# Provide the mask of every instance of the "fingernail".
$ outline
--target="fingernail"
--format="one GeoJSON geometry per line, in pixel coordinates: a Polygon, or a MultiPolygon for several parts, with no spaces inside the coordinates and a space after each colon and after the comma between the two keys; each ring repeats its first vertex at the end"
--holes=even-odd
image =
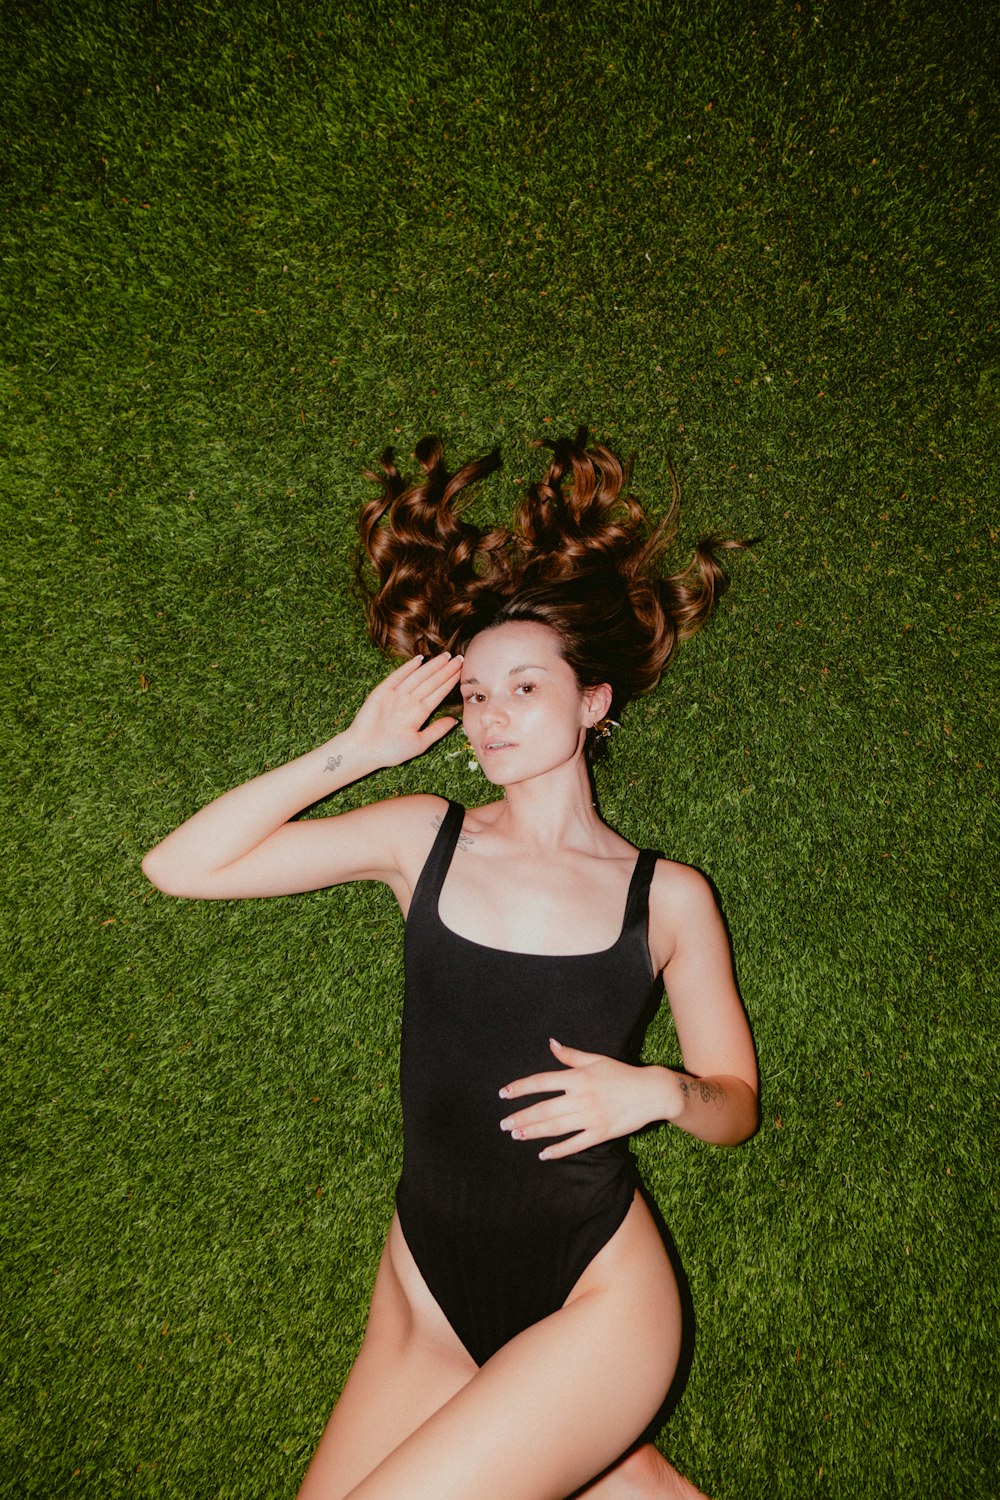
{"type": "Polygon", "coordinates": [[[548,1149],[539,1152],[539,1160],[546,1161],[550,1159],[548,1149]]]}
{"type": "Polygon", "coordinates": [[[506,1131],[510,1130],[511,1126],[509,1119],[505,1119],[500,1122],[500,1126],[501,1130],[506,1131]]]}
{"type": "Polygon", "coordinates": [[[513,1129],[511,1132],[512,1138],[519,1141],[523,1140],[525,1134],[523,1129],[513,1129]]]}
{"type": "Polygon", "coordinates": [[[509,1097],[509,1090],[507,1086],[503,1086],[499,1091],[499,1097],[506,1099],[509,1097]]]}

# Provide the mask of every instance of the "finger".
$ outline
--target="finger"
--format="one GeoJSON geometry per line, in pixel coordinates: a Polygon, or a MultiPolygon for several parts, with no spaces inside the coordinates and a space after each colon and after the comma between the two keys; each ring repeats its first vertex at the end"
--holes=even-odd
{"type": "Polygon", "coordinates": [[[593,1122],[586,1119],[579,1110],[570,1110],[562,1112],[555,1112],[548,1116],[542,1116],[518,1123],[518,1117],[513,1117],[501,1126],[513,1141],[554,1141],[559,1138],[587,1130],[593,1133],[593,1122]]]}
{"type": "Polygon", "coordinates": [[[421,736],[424,741],[424,747],[428,748],[442,739],[456,727],[459,721],[455,717],[444,716],[434,720],[421,732],[421,736]]]}
{"type": "Polygon", "coordinates": [[[566,1085],[566,1070],[559,1072],[541,1073],[517,1080],[500,1089],[499,1096],[504,1099],[518,1098],[527,1094],[550,1093],[564,1093],[566,1085]]]}
{"type": "Polygon", "coordinates": [[[568,1130],[582,1128],[580,1107],[562,1095],[550,1101],[532,1106],[505,1117],[500,1123],[500,1128],[517,1139],[563,1134],[568,1130]]]}
{"type": "Polygon", "coordinates": [[[420,715],[425,719],[447,698],[453,694],[459,679],[458,671],[453,671],[442,677],[438,674],[431,678],[404,685],[404,690],[412,701],[412,711],[420,715]]]}
{"type": "Polygon", "coordinates": [[[581,1131],[564,1141],[554,1145],[546,1147],[539,1153],[539,1160],[548,1161],[561,1159],[580,1152],[596,1142],[591,1140],[586,1131],[581,1131]]]}
{"type": "Polygon", "coordinates": [[[453,693],[461,673],[461,661],[459,660],[444,674],[433,674],[421,688],[421,697],[424,704],[428,709],[437,705],[443,699],[453,693]]]}
{"type": "Polygon", "coordinates": [[[587,1052],[566,1046],[554,1038],[549,1038],[549,1045],[553,1055],[569,1066],[586,1066],[598,1060],[601,1055],[587,1052]]]}
{"type": "Polygon", "coordinates": [[[425,660],[424,655],[418,654],[405,661],[386,676],[383,682],[397,686],[401,685],[419,669],[425,660]]]}
{"type": "Polygon", "coordinates": [[[442,674],[449,678],[461,670],[460,658],[456,659],[446,652],[429,658],[419,654],[410,658],[388,675],[384,682],[395,692],[407,692],[418,697],[433,690],[442,674]]]}
{"type": "Polygon", "coordinates": [[[425,683],[440,676],[450,677],[460,673],[464,659],[449,652],[443,652],[422,662],[421,679],[425,683]]]}
{"type": "Polygon", "coordinates": [[[584,1131],[589,1127],[577,1115],[561,1121],[557,1120],[514,1129],[507,1132],[512,1140],[517,1143],[523,1143],[552,1141],[584,1131]]]}

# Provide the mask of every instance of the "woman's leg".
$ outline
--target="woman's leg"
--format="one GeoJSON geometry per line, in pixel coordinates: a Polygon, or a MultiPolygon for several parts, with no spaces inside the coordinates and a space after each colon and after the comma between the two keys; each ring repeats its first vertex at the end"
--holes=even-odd
{"type": "MultiPolygon", "coordinates": [[[[658,1410],[676,1367],[680,1345],[680,1302],[672,1270],[646,1206],[638,1199],[617,1234],[595,1259],[563,1308],[516,1337],[470,1378],[455,1369],[453,1393],[388,1453],[371,1473],[348,1492],[352,1500],[489,1500],[563,1500],[625,1452],[658,1410]]],[[[339,1500],[344,1490],[316,1488],[302,1494],[339,1500]]],[[[410,1400],[403,1425],[412,1421],[419,1401],[410,1400]]],[[[439,1399],[446,1381],[440,1380],[428,1399],[439,1399]]]]}
{"type": "Polygon", "coordinates": [[[341,1500],[476,1373],[477,1367],[424,1287],[401,1283],[396,1266],[410,1257],[397,1222],[394,1218],[376,1279],[365,1336],[345,1386],[332,1412],[299,1491],[299,1500],[341,1500]]]}
{"type": "Polygon", "coordinates": [[[652,1444],[646,1443],[635,1449],[592,1484],[577,1492],[572,1500],[707,1500],[706,1496],[673,1468],[652,1444]]]}

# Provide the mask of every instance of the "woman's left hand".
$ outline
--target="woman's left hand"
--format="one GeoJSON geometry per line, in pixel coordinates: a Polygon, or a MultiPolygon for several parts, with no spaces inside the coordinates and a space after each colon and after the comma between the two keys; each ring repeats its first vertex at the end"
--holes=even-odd
{"type": "Polygon", "coordinates": [[[626,1136],[661,1117],[662,1103],[652,1096],[663,1090],[656,1076],[661,1070],[632,1066],[612,1058],[575,1049],[550,1038],[550,1047],[562,1070],[536,1074],[511,1083],[501,1090],[501,1097],[508,1100],[543,1093],[555,1093],[553,1097],[505,1117],[500,1126],[518,1141],[544,1140],[566,1135],[570,1138],[546,1147],[539,1154],[542,1160],[560,1159],[600,1143],[626,1136]]]}

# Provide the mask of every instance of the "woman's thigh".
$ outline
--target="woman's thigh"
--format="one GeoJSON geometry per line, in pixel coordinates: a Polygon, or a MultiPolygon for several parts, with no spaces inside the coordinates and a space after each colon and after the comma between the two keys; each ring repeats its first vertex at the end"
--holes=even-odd
{"type": "Polygon", "coordinates": [[[330,1417],[299,1492],[299,1500],[340,1500],[459,1390],[478,1370],[422,1283],[416,1287],[411,1284],[416,1273],[395,1217],[377,1273],[365,1336],[351,1372],[330,1417]]]}
{"type": "Polygon", "coordinates": [[[680,1344],[680,1301],[670,1264],[645,1205],[637,1199],[621,1228],[584,1274],[565,1306],[512,1340],[471,1378],[456,1379],[454,1391],[441,1402],[442,1382],[434,1391],[435,1409],[348,1494],[355,1500],[467,1500],[471,1496],[509,1500],[562,1500],[625,1452],[658,1410],[676,1367],[680,1344]]]}

